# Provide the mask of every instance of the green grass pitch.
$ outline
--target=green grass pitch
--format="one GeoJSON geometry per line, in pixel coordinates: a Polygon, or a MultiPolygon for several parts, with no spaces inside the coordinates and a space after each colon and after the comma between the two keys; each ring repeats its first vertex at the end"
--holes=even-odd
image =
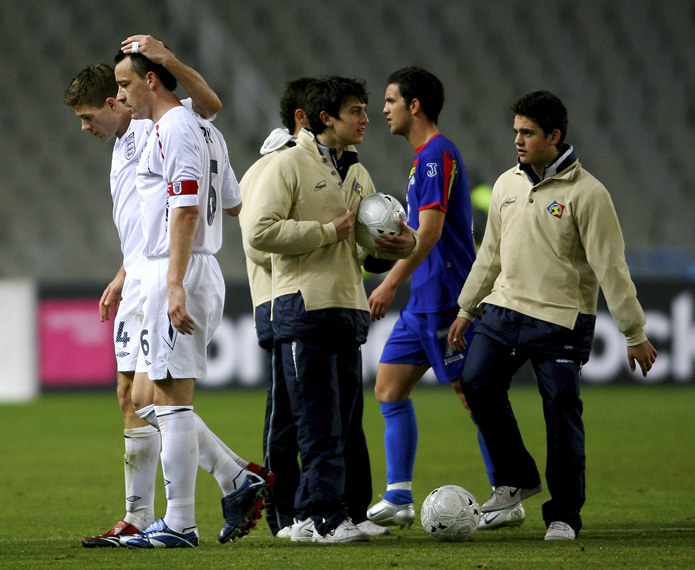
{"type": "MultiPolygon", "coordinates": [[[[540,507],[548,495],[546,491],[524,502],[528,517],[521,528],[478,532],[469,543],[439,543],[426,535],[418,521],[410,528],[364,543],[342,545],[298,544],[271,538],[264,518],[250,536],[223,546],[214,540],[222,524],[219,488],[208,473],[198,471],[197,514],[202,546],[196,550],[139,551],[124,549],[83,549],[80,537],[104,531],[124,515],[122,429],[115,393],[52,392],[27,405],[0,405],[0,538],[0,568],[150,568],[156,566],[172,568],[544,568],[695,568],[695,388],[691,386],[608,386],[583,388],[587,442],[587,501],[583,511],[584,529],[577,541],[545,543],[540,507]]],[[[449,387],[417,388],[413,396],[420,432],[414,479],[416,509],[430,490],[442,484],[460,484],[484,502],[490,490],[478,450],[473,425],[449,387]]],[[[257,391],[198,391],[195,410],[237,453],[259,462],[265,393],[257,391]]],[[[534,387],[515,385],[509,393],[528,447],[543,471],[545,454],[544,431],[540,399],[534,387]]],[[[372,462],[375,501],[385,486],[383,422],[371,390],[365,391],[365,424],[372,462]]],[[[164,514],[164,494],[160,476],[157,492],[157,516],[164,514]]]]}

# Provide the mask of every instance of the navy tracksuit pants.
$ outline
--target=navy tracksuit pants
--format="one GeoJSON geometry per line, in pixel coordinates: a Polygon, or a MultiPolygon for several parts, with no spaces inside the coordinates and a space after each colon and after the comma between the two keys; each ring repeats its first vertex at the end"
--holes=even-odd
{"type": "Polygon", "coordinates": [[[283,372],[280,354],[274,345],[272,325],[270,317],[271,303],[267,302],[257,307],[255,313],[256,330],[259,344],[264,350],[267,360],[268,380],[263,443],[264,466],[276,474],[277,478],[273,489],[269,491],[266,497],[266,519],[273,536],[282,528],[292,524],[294,515],[294,501],[299,479],[299,472],[297,436],[283,372]]]}
{"type": "Polygon", "coordinates": [[[581,366],[588,360],[596,317],[580,314],[573,330],[524,315],[515,311],[488,304],[477,328],[463,369],[462,382],[463,391],[488,448],[495,470],[495,484],[518,487],[534,487],[540,484],[540,476],[534,460],[525,448],[508,396],[508,391],[513,376],[526,361],[530,360],[536,376],[543,403],[547,444],[546,480],[551,499],[543,505],[543,516],[547,526],[552,521],[565,521],[578,533],[581,528],[580,510],[585,500],[585,438],[582,417],[583,406],[579,396],[581,366]]]}
{"type": "Polygon", "coordinates": [[[276,348],[281,354],[284,377],[297,435],[297,440],[301,461],[301,475],[295,499],[295,513],[301,519],[311,516],[319,533],[326,534],[349,516],[357,523],[363,521],[372,496],[371,475],[366,440],[362,427],[363,401],[361,346],[366,340],[369,324],[369,314],[365,311],[334,308],[306,312],[300,293],[275,298],[273,326],[276,348]]]}

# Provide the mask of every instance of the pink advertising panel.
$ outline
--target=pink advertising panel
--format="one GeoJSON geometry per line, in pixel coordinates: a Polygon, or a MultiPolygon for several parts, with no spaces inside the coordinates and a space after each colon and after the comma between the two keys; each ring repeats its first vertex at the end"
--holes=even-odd
{"type": "Polygon", "coordinates": [[[116,373],[116,366],[113,345],[113,321],[102,323],[99,316],[98,298],[93,299],[48,299],[41,302],[39,308],[39,331],[40,375],[43,387],[51,388],[55,387],[108,386],[115,385],[116,373]]]}

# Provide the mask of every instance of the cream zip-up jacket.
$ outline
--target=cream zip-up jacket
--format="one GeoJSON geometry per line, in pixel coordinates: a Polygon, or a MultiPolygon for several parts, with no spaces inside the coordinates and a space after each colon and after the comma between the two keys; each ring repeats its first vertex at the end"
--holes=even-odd
{"type": "MultiPolygon", "coordinates": [[[[303,129],[298,136],[296,146],[277,154],[265,167],[253,186],[261,189],[247,212],[249,245],[255,249],[272,253],[273,298],[301,292],[307,310],[330,308],[342,308],[369,311],[354,233],[338,243],[333,219],[342,215],[348,210],[356,211],[362,196],[375,192],[372,180],[364,166],[358,162],[352,165],[343,181],[329,158],[320,153],[314,135],[303,129]]],[[[355,152],[354,146],[345,150],[355,152]]]]}
{"type": "Polygon", "coordinates": [[[239,214],[239,221],[242,237],[242,243],[246,257],[247,272],[254,311],[259,305],[272,300],[272,265],[271,254],[255,249],[248,244],[249,229],[254,220],[250,215],[254,201],[265,190],[256,183],[270,161],[287,148],[284,146],[273,153],[266,154],[260,158],[249,168],[240,181],[243,208],[239,214]]]}
{"type": "Polygon", "coordinates": [[[613,319],[630,347],[647,340],[644,332],[645,316],[637,298],[625,259],[623,237],[612,201],[606,188],[575,161],[566,168],[534,185],[518,165],[502,174],[494,184],[486,229],[480,251],[458,299],[460,309],[459,316],[472,320],[481,314],[482,304],[488,303],[513,310],[529,316],[572,329],[579,313],[596,315],[599,285],[602,290],[613,319]]]}

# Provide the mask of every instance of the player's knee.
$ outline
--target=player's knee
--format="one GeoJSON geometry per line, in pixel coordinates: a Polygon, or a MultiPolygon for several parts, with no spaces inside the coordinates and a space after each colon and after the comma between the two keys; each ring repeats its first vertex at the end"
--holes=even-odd
{"type": "Polygon", "coordinates": [[[132,404],[135,410],[140,410],[153,403],[151,401],[145,401],[147,400],[136,393],[131,393],[132,404]]]}
{"type": "Polygon", "coordinates": [[[132,401],[130,395],[130,390],[126,390],[119,387],[117,390],[117,396],[121,412],[125,414],[132,408],[132,401]]]}
{"type": "Polygon", "coordinates": [[[379,402],[394,402],[408,399],[409,393],[404,387],[398,384],[383,382],[376,382],[374,390],[376,398],[379,402]]]}
{"type": "Polygon", "coordinates": [[[131,410],[132,410],[132,382],[123,381],[120,377],[117,386],[117,395],[119,406],[121,410],[124,414],[131,410]]]}
{"type": "Polygon", "coordinates": [[[374,392],[376,399],[380,402],[384,402],[387,395],[387,391],[384,387],[378,383],[374,385],[374,392]]]}

